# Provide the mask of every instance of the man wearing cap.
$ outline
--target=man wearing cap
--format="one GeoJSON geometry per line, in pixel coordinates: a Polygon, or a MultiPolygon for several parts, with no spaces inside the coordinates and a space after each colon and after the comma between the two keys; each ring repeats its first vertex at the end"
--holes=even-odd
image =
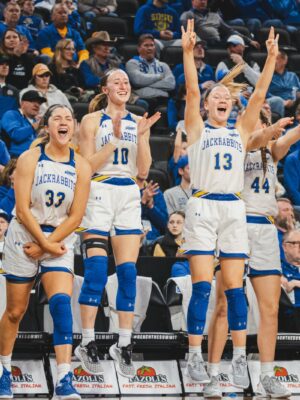
{"type": "Polygon", "coordinates": [[[51,12],[52,23],[47,26],[39,32],[37,42],[37,47],[40,52],[45,55],[49,56],[49,59],[53,57],[56,45],[58,41],[65,38],[72,39],[75,45],[76,51],[77,52],[76,57],[79,63],[88,58],[89,54],[85,47],[84,43],[79,33],[75,30],[68,26],[68,11],[67,6],[61,3],[59,4],[55,4],[51,12]]]}
{"type": "Polygon", "coordinates": [[[11,85],[6,83],[6,79],[9,74],[9,57],[3,54],[0,54],[0,121],[4,113],[9,110],[18,110],[18,98],[19,92],[15,87],[11,85]]]}
{"type": "Polygon", "coordinates": [[[121,60],[116,56],[114,57],[111,53],[111,48],[116,45],[116,40],[111,40],[108,32],[104,31],[100,31],[98,32],[94,32],[90,38],[86,42],[86,46],[90,54],[89,58],[83,61],[80,65],[80,70],[85,84],[85,88],[90,89],[94,89],[98,87],[100,83],[101,79],[107,71],[113,68],[119,68],[121,64],[121,60]]]}
{"type": "Polygon", "coordinates": [[[22,95],[20,109],[18,110],[9,110],[3,115],[2,122],[2,135],[7,138],[9,144],[8,149],[11,157],[17,158],[21,154],[29,148],[31,143],[36,137],[36,130],[39,124],[40,118],[39,114],[40,110],[40,105],[47,101],[44,97],[40,95],[38,91],[34,90],[28,90],[22,95]]]}
{"type": "MultiPolygon", "coordinates": [[[[196,44],[193,49],[194,59],[198,74],[198,80],[200,91],[204,91],[210,87],[214,83],[214,75],[213,68],[209,65],[204,62],[205,54],[206,42],[197,37],[196,44]]],[[[185,84],[185,80],[183,64],[178,64],[173,71],[176,81],[176,87],[178,88],[179,85],[185,84]]]]}
{"type": "MultiPolygon", "coordinates": [[[[216,12],[211,12],[207,6],[208,0],[192,0],[192,7],[190,10],[183,13],[180,18],[182,24],[186,27],[188,19],[194,19],[195,29],[196,34],[202,39],[206,41],[211,46],[218,45],[222,42],[224,42],[224,39],[230,35],[237,33],[234,29],[225,23],[221,16],[216,12]]],[[[241,35],[246,43],[258,48],[260,47],[259,43],[244,35],[241,35]]]]}
{"type": "Polygon", "coordinates": [[[145,34],[140,36],[138,43],[138,51],[139,55],[135,56],[126,63],[126,70],[135,93],[142,99],[146,100],[149,104],[150,107],[149,112],[153,112],[153,108],[158,105],[166,104],[169,96],[169,92],[175,89],[175,79],[169,66],[165,63],[158,60],[155,56],[155,44],[154,37],[150,34],[145,34]]]}
{"type": "Polygon", "coordinates": [[[243,38],[236,34],[232,34],[227,40],[227,45],[228,57],[223,60],[217,65],[216,72],[216,78],[218,81],[222,70],[222,75],[224,75],[232,68],[237,64],[241,63],[245,63],[244,70],[239,76],[235,78],[235,81],[240,83],[247,82],[251,86],[255,87],[257,81],[260,75],[260,68],[257,63],[251,60],[247,60],[244,56],[244,53],[246,46],[243,38]]]}

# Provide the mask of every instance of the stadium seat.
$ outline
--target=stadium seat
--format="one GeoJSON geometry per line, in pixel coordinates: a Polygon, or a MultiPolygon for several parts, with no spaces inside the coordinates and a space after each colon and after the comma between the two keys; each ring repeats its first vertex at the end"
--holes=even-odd
{"type": "Polygon", "coordinates": [[[106,17],[96,17],[94,21],[93,20],[94,26],[94,30],[97,31],[106,31],[113,37],[121,38],[125,38],[128,36],[128,32],[127,21],[124,19],[116,17],[110,17],[104,16],[106,17]]]}
{"type": "MultiPolygon", "coordinates": [[[[284,29],[279,28],[275,28],[275,34],[279,34],[279,45],[282,46],[291,46],[291,41],[289,33],[284,29]]],[[[256,33],[256,38],[259,43],[263,46],[265,47],[265,42],[267,39],[269,34],[270,28],[260,28],[256,33]]]]}
{"type": "Polygon", "coordinates": [[[226,49],[219,49],[215,48],[217,49],[207,49],[206,51],[205,62],[215,68],[219,62],[226,58],[228,55],[228,53],[226,49]]]}
{"type": "Polygon", "coordinates": [[[245,26],[231,25],[231,28],[238,32],[239,33],[248,37],[251,37],[249,29],[245,26]]]}
{"type": "Polygon", "coordinates": [[[252,61],[256,62],[259,66],[262,71],[267,55],[267,53],[265,52],[253,51],[251,51],[247,53],[247,58],[252,61]]]}
{"type": "Polygon", "coordinates": [[[174,139],[169,137],[170,136],[150,136],[150,144],[152,157],[153,161],[166,161],[170,158],[171,154],[171,143],[172,145],[174,139]]]}
{"type": "Polygon", "coordinates": [[[161,190],[163,192],[170,187],[170,183],[168,174],[164,171],[158,169],[152,168],[150,168],[150,169],[147,180],[150,181],[152,180],[153,182],[158,183],[161,190]]]}
{"type": "Polygon", "coordinates": [[[300,73],[300,54],[296,53],[290,53],[288,57],[288,68],[289,70],[294,72],[299,75],[300,73]]]}
{"type": "Polygon", "coordinates": [[[126,62],[134,56],[138,55],[137,47],[137,43],[121,43],[121,44],[117,46],[118,51],[121,56],[124,57],[124,61],[126,62]]]}
{"type": "Polygon", "coordinates": [[[182,48],[180,47],[174,46],[170,46],[165,48],[164,48],[161,54],[161,61],[163,61],[168,64],[171,68],[174,66],[183,62],[183,55],[182,48]]]}
{"type": "Polygon", "coordinates": [[[161,117],[152,128],[152,133],[156,135],[168,135],[170,131],[169,127],[168,127],[167,108],[167,106],[158,106],[155,110],[155,111],[159,111],[161,113],[161,117]]]}
{"type": "Polygon", "coordinates": [[[75,117],[78,122],[82,122],[81,121],[84,115],[86,115],[88,112],[88,103],[73,103],[72,105],[74,112],[75,117]]]}
{"type": "Polygon", "coordinates": [[[141,107],[137,105],[133,104],[127,104],[126,107],[126,109],[132,113],[137,115],[139,116],[143,116],[145,112],[144,108],[141,107]]]}
{"type": "Polygon", "coordinates": [[[119,16],[122,17],[130,15],[135,15],[137,10],[139,6],[137,0],[118,0],[117,3],[117,9],[116,11],[119,16]]]}

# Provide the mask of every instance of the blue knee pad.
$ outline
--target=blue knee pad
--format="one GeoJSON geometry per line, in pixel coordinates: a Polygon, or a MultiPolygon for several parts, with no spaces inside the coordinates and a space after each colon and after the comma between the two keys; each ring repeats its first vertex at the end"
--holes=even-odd
{"type": "Polygon", "coordinates": [[[206,320],[206,316],[209,300],[211,289],[211,283],[204,281],[192,284],[192,294],[189,305],[188,310],[187,319],[187,323],[188,333],[194,335],[202,335],[204,330],[206,320]]]}
{"type": "Polygon", "coordinates": [[[116,300],[116,309],[119,311],[125,311],[130,312],[134,311],[135,300],[136,294],[136,268],[135,263],[131,262],[127,262],[120,265],[116,267],[116,269],[118,280],[118,288],[116,300]]]}
{"type": "Polygon", "coordinates": [[[79,298],[79,303],[81,304],[94,306],[99,307],[101,300],[103,291],[107,282],[108,259],[107,256],[93,256],[88,258],[84,259],[84,280],[79,298]]]}
{"type": "Polygon", "coordinates": [[[71,299],[69,295],[62,293],[58,293],[49,298],[49,307],[50,311],[53,321],[54,328],[53,337],[53,342],[54,346],[58,345],[73,344],[72,329],[72,325],[73,321],[72,318],[71,303],[71,299]]]}
{"type": "Polygon", "coordinates": [[[228,308],[228,321],[230,330],[245,330],[247,326],[247,305],[245,293],[243,288],[236,288],[232,289],[229,289],[224,292],[227,298],[228,308]]]}

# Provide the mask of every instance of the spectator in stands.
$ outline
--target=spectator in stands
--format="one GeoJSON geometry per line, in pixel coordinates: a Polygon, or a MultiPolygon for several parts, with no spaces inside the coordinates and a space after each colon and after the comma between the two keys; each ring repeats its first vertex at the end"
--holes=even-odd
{"type": "Polygon", "coordinates": [[[178,129],[183,130],[184,130],[184,116],[186,100],[186,89],[185,84],[178,85],[178,89],[176,93],[176,97],[172,98],[171,97],[168,101],[167,110],[168,124],[169,128],[178,131],[178,129]]]}
{"type": "Polygon", "coordinates": [[[56,1],[56,3],[59,3],[60,2],[66,6],[68,11],[68,27],[69,25],[72,29],[77,30],[82,33],[81,18],[76,5],[73,1],[74,0],[64,0],[60,1],[56,1]]]}
{"type": "Polygon", "coordinates": [[[67,7],[63,4],[56,4],[53,8],[51,14],[52,23],[47,26],[39,32],[37,42],[37,47],[42,54],[46,55],[51,58],[53,57],[56,45],[59,40],[66,38],[72,39],[75,44],[76,51],[75,55],[75,59],[79,61],[79,63],[88,58],[88,52],[85,47],[84,43],[81,37],[79,32],[68,26],[68,11],[67,7]]]}
{"type": "Polygon", "coordinates": [[[181,177],[181,181],[179,185],[172,187],[164,192],[164,196],[168,211],[169,215],[176,211],[180,211],[185,212],[186,205],[188,200],[192,194],[192,190],[190,187],[190,173],[187,156],[179,158],[177,165],[178,167],[178,172],[181,177]]]}
{"type": "Polygon", "coordinates": [[[287,198],[278,198],[277,201],[278,209],[278,213],[275,219],[275,224],[277,228],[280,248],[280,252],[281,260],[284,260],[284,253],[282,245],[283,239],[284,234],[289,231],[295,229],[295,222],[296,224],[294,210],[291,201],[287,198]]]}
{"type": "Polygon", "coordinates": [[[15,206],[14,178],[15,174],[16,163],[16,159],[11,159],[6,166],[2,172],[0,176],[0,208],[4,210],[7,213],[9,220],[12,218],[12,212],[15,206]]]}
{"type": "Polygon", "coordinates": [[[181,246],[183,239],[183,229],[185,218],[184,212],[180,211],[173,211],[169,216],[167,225],[166,234],[162,237],[157,240],[154,245],[153,255],[160,257],[175,257],[180,246],[181,246]]]}
{"type": "Polygon", "coordinates": [[[291,113],[296,103],[297,98],[299,97],[300,87],[300,81],[296,73],[291,71],[286,71],[286,66],[288,62],[288,57],[287,53],[282,50],[280,50],[276,60],[275,71],[270,85],[268,94],[275,97],[268,100],[273,112],[275,112],[282,117],[284,116],[285,112],[291,113]]]}
{"type": "Polygon", "coordinates": [[[8,150],[4,141],[0,139],[0,173],[2,172],[5,166],[6,166],[10,159],[10,156],[8,150]]]}
{"type": "Polygon", "coordinates": [[[49,23],[51,19],[51,12],[56,2],[56,0],[35,0],[35,12],[40,15],[42,16],[43,20],[47,23],[49,23]]]}
{"type": "Polygon", "coordinates": [[[255,47],[256,48],[260,47],[259,43],[246,36],[239,33],[233,30],[230,26],[225,23],[220,15],[216,12],[212,12],[208,9],[207,4],[208,0],[192,0],[192,8],[182,14],[180,19],[183,25],[186,27],[188,19],[194,19],[195,29],[196,34],[203,40],[207,41],[209,45],[217,45],[225,41],[226,37],[237,33],[244,38],[245,43],[255,47]]]}
{"type": "Polygon", "coordinates": [[[74,42],[70,39],[61,39],[57,44],[55,50],[54,56],[50,65],[49,64],[49,68],[52,74],[51,79],[52,84],[54,85],[64,93],[70,101],[82,101],[81,97],[84,93],[83,84],[81,74],[77,63],[73,60],[73,56],[76,50],[75,49],[74,42]]]}
{"type": "Polygon", "coordinates": [[[21,15],[19,20],[19,24],[25,26],[29,31],[33,39],[36,40],[38,35],[39,31],[44,28],[45,25],[42,19],[39,15],[34,14],[35,10],[33,0],[25,0],[22,5],[21,8],[21,15]]]}
{"type": "MultiPolygon", "coordinates": [[[[294,206],[300,207],[300,150],[298,149],[286,157],[284,165],[284,186],[287,192],[287,194],[294,206]]],[[[300,130],[300,125],[298,129],[300,130]]]]}
{"type": "Polygon", "coordinates": [[[2,119],[2,133],[3,137],[7,138],[9,152],[11,157],[17,157],[30,147],[30,145],[36,137],[36,131],[39,125],[40,119],[40,105],[46,102],[46,98],[41,95],[37,90],[29,90],[21,94],[20,110],[10,110],[5,113],[2,119]]]}
{"type": "Polygon", "coordinates": [[[4,244],[5,234],[7,230],[9,222],[9,217],[7,213],[4,210],[0,209],[0,271],[1,269],[1,262],[4,244]]]}
{"type": "Polygon", "coordinates": [[[172,7],[168,6],[168,0],[153,0],[148,2],[139,8],[136,14],[134,24],[134,33],[138,36],[145,34],[149,34],[155,37],[159,53],[164,47],[171,46],[181,46],[181,40],[180,23],[179,18],[176,12],[172,7]]]}
{"type": "MultiPolygon", "coordinates": [[[[6,80],[9,74],[9,57],[5,55],[0,53],[0,121],[4,113],[9,110],[18,110],[18,95],[19,95],[18,91],[15,87],[11,85],[6,83],[6,80]]],[[[1,161],[1,156],[0,159],[1,161]]]]}
{"type": "Polygon", "coordinates": [[[155,46],[154,37],[150,34],[144,34],[139,37],[138,44],[138,51],[139,55],[135,56],[126,63],[126,70],[133,88],[135,94],[149,103],[150,112],[160,105],[166,105],[170,91],[174,90],[175,86],[175,79],[169,66],[165,63],[158,60],[155,56],[155,46]]]}
{"type": "Polygon", "coordinates": [[[18,24],[21,15],[21,11],[20,7],[17,2],[12,1],[8,2],[4,10],[4,22],[0,22],[0,37],[2,37],[8,28],[12,29],[16,29],[17,32],[25,38],[26,38],[28,42],[31,49],[35,49],[35,45],[33,39],[29,30],[26,26],[18,24]]]}
{"type": "Polygon", "coordinates": [[[235,82],[246,82],[253,87],[255,86],[260,74],[260,68],[257,63],[250,59],[244,56],[244,52],[246,47],[244,40],[241,36],[235,34],[230,36],[227,40],[227,46],[228,56],[217,65],[216,72],[216,77],[221,72],[224,74],[228,72],[232,68],[236,65],[241,63],[245,63],[245,65],[242,73],[235,78],[235,82]]]}
{"type": "Polygon", "coordinates": [[[78,3],[78,11],[82,14],[85,19],[89,21],[93,21],[97,16],[117,16],[116,11],[117,5],[117,1],[115,0],[80,0],[78,3]]]}
{"type": "Polygon", "coordinates": [[[146,235],[146,244],[150,244],[154,242],[158,237],[164,234],[167,225],[168,217],[167,207],[164,198],[163,194],[159,188],[158,184],[151,181],[147,184],[146,180],[140,177],[137,177],[137,183],[140,189],[141,193],[142,219],[143,228],[146,235]]]}
{"type": "Polygon", "coordinates": [[[178,129],[176,135],[173,154],[168,163],[168,169],[173,179],[173,181],[175,185],[179,185],[181,181],[181,177],[178,172],[179,168],[179,159],[182,163],[181,159],[184,158],[187,160],[187,138],[186,134],[183,133],[181,129],[178,129]]]}
{"type": "Polygon", "coordinates": [[[65,94],[54,85],[50,83],[51,72],[46,64],[39,63],[35,65],[32,71],[32,78],[27,88],[23,89],[20,94],[21,98],[26,91],[31,90],[38,91],[41,97],[45,98],[46,100],[41,106],[39,111],[40,115],[44,114],[48,107],[55,104],[58,104],[66,106],[71,109],[72,108],[68,99],[65,94]]]}
{"type": "MultiPolygon", "coordinates": [[[[204,62],[205,54],[206,42],[202,40],[198,36],[196,44],[193,50],[195,64],[197,69],[199,86],[200,90],[203,91],[207,90],[211,85],[215,83],[213,68],[209,65],[204,62]]],[[[183,67],[183,64],[179,64],[173,69],[173,73],[176,79],[176,86],[180,85],[185,83],[185,79],[183,67]]]]}
{"type": "Polygon", "coordinates": [[[31,77],[32,69],[34,65],[35,61],[35,57],[33,53],[27,52],[28,48],[28,41],[23,39],[19,33],[14,29],[7,29],[1,41],[1,45],[0,52],[8,56],[9,58],[9,74],[6,81],[15,87],[20,90],[26,87],[31,77]]]}

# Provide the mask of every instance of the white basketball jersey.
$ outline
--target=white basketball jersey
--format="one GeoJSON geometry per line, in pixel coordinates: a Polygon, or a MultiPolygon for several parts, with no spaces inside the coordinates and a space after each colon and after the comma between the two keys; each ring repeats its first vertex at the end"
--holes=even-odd
{"type": "Polygon", "coordinates": [[[258,214],[266,216],[277,216],[278,210],[275,194],[275,188],[277,171],[277,167],[273,160],[272,156],[268,150],[266,156],[267,160],[266,173],[264,177],[263,164],[260,150],[256,151],[246,153],[245,166],[245,180],[244,189],[242,193],[242,197],[246,205],[246,210],[247,214],[258,214]]]}
{"type": "Polygon", "coordinates": [[[73,202],[75,186],[77,179],[77,175],[75,167],[74,154],[74,150],[70,148],[70,158],[69,162],[57,162],[48,158],[44,151],[44,147],[40,145],[41,149],[41,154],[36,167],[35,172],[34,181],[32,186],[31,199],[31,204],[30,208],[33,215],[39,224],[50,225],[56,227],[62,223],[66,218],[73,202]]]}
{"type": "MultiPolygon", "coordinates": [[[[122,136],[120,142],[104,166],[96,173],[103,175],[133,177],[137,175],[136,159],[137,155],[137,142],[138,138],[137,131],[137,121],[134,119],[129,112],[121,121],[121,128],[122,136]]],[[[96,150],[98,151],[112,139],[113,135],[113,127],[111,117],[106,114],[102,111],[99,127],[96,137],[96,150]]]]}
{"type": "Polygon", "coordinates": [[[239,192],[243,189],[244,179],[244,160],[245,154],[241,138],[239,133],[236,129],[232,129],[224,127],[219,128],[215,128],[209,125],[206,125],[198,141],[188,147],[188,154],[192,188],[206,192],[217,193],[235,193],[239,192]]]}

